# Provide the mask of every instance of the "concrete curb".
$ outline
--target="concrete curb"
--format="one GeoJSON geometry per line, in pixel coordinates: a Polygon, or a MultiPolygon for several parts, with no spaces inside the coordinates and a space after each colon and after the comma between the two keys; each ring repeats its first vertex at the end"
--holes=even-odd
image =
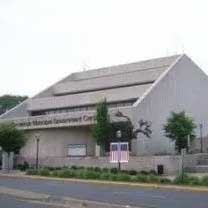
{"type": "Polygon", "coordinates": [[[208,187],[197,186],[193,186],[175,185],[165,185],[150,183],[141,183],[123,182],[106,181],[96,180],[86,180],[82,179],[64,178],[49,177],[41,176],[34,176],[26,175],[8,174],[0,174],[0,176],[6,177],[19,178],[23,178],[41,180],[53,180],[65,182],[69,181],[70,182],[74,182],[91,183],[96,184],[111,185],[115,185],[128,186],[145,188],[162,189],[172,190],[177,191],[196,192],[208,192],[208,187]]]}

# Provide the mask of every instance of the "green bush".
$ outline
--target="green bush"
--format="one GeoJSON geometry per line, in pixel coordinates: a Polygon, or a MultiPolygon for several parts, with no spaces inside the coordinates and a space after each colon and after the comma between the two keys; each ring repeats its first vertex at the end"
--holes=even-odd
{"type": "Polygon", "coordinates": [[[132,175],[130,179],[131,182],[138,182],[137,179],[137,175],[132,175]]]}
{"type": "Polygon", "coordinates": [[[86,169],[90,171],[94,171],[94,167],[86,167],[86,169]]]}
{"type": "Polygon", "coordinates": [[[60,170],[55,170],[51,172],[51,175],[54,177],[58,177],[59,173],[60,170]]]}
{"type": "Polygon", "coordinates": [[[76,177],[81,179],[85,179],[86,178],[85,175],[85,171],[81,169],[79,170],[77,170],[76,173],[76,177]]]}
{"type": "Polygon", "coordinates": [[[170,179],[166,178],[160,178],[160,183],[163,184],[171,184],[172,182],[170,179]]]}
{"type": "Polygon", "coordinates": [[[103,167],[102,172],[108,173],[109,171],[109,169],[108,168],[104,168],[103,167]]]}
{"type": "Polygon", "coordinates": [[[202,177],[201,181],[201,185],[208,186],[208,176],[203,176],[205,177],[202,177]]]}
{"type": "Polygon", "coordinates": [[[183,177],[181,174],[177,176],[176,177],[173,182],[175,183],[173,184],[189,184],[190,183],[189,178],[190,177],[186,174],[183,174],[183,177]]]}
{"type": "Polygon", "coordinates": [[[149,174],[153,175],[157,175],[157,172],[154,170],[150,170],[149,174]]]}
{"type": "Polygon", "coordinates": [[[38,171],[34,169],[28,169],[26,172],[27,175],[38,175],[38,171]]]}
{"type": "Polygon", "coordinates": [[[155,183],[159,183],[160,181],[160,177],[159,177],[155,175],[149,175],[148,178],[148,182],[155,183]]]}
{"type": "Polygon", "coordinates": [[[101,174],[100,177],[101,180],[109,180],[111,175],[112,174],[108,173],[105,172],[101,174]]]}
{"type": "Polygon", "coordinates": [[[50,170],[47,168],[42,168],[44,169],[40,169],[38,172],[39,175],[44,176],[49,176],[50,174],[50,170]]]}
{"type": "Polygon", "coordinates": [[[117,179],[115,180],[122,181],[131,181],[131,176],[127,174],[123,173],[119,173],[118,175],[117,173],[117,179]]]}
{"type": "Polygon", "coordinates": [[[99,179],[100,177],[100,173],[96,172],[92,170],[89,170],[89,169],[85,171],[85,175],[84,173],[86,179],[99,179]]]}
{"type": "Polygon", "coordinates": [[[116,174],[120,171],[116,168],[111,168],[110,171],[112,174],[116,174]]]}
{"type": "Polygon", "coordinates": [[[34,175],[49,176],[65,178],[69,178],[92,179],[99,179],[103,180],[120,181],[126,181],[147,183],[152,182],[152,183],[171,184],[176,184],[197,185],[201,185],[208,186],[208,176],[204,176],[201,180],[197,177],[191,176],[184,174],[182,179],[182,175],[178,175],[173,181],[167,178],[162,178],[158,176],[153,172],[140,171],[142,172],[138,174],[136,171],[132,170],[128,171],[124,170],[120,171],[116,168],[109,169],[105,168],[101,169],[97,167],[94,168],[92,167],[85,168],[76,166],[72,166],[71,168],[64,167],[60,169],[61,168],[53,168],[47,167],[49,168],[43,168],[38,171],[35,169],[28,169],[26,172],[27,175],[34,175]],[[153,173],[151,175],[150,172],[153,173]]]}
{"type": "Polygon", "coordinates": [[[58,177],[67,178],[75,178],[76,176],[76,171],[68,169],[64,169],[60,171],[58,171],[58,177]]]}
{"type": "Polygon", "coordinates": [[[137,171],[133,170],[130,170],[128,171],[129,175],[135,175],[133,176],[137,175],[137,171]]]}
{"type": "Polygon", "coordinates": [[[198,177],[194,176],[188,176],[188,182],[189,180],[188,184],[193,185],[200,185],[201,183],[200,179],[198,177]]]}
{"type": "Polygon", "coordinates": [[[136,181],[139,182],[144,182],[142,183],[148,182],[148,176],[147,175],[139,174],[136,176],[136,181]]]}
{"type": "Polygon", "coordinates": [[[150,173],[147,171],[142,170],[140,173],[143,175],[148,175],[150,173]]]}
{"type": "Polygon", "coordinates": [[[101,172],[101,168],[97,167],[95,167],[94,170],[96,172],[101,172]]]}
{"type": "Polygon", "coordinates": [[[23,164],[19,164],[17,165],[17,169],[21,171],[27,171],[25,170],[29,169],[29,163],[25,161],[24,162],[23,164]]]}
{"type": "Polygon", "coordinates": [[[117,178],[117,174],[112,174],[111,172],[110,176],[110,180],[115,181],[119,180],[117,178]]]}

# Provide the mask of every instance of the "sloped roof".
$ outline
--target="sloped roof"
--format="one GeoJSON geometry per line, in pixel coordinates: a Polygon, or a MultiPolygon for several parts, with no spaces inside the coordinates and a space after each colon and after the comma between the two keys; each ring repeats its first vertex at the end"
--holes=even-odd
{"type": "Polygon", "coordinates": [[[47,109],[54,109],[70,107],[89,105],[95,104],[99,102],[104,99],[111,103],[113,102],[124,101],[135,99],[136,99],[142,95],[151,85],[152,84],[144,84],[146,85],[129,86],[131,87],[119,88],[111,89],[96,91],[77,94],[73,94],[64,96],[50,97],[43,98],[30,100],[28,104],[28,110],[33,111],[37,111],[47,109]]]}
{"type": "Polygon", "coordinates": [[[177,59],[181,55],[172,56],[154,59],[133,63],[114,66],[74,73],[38,94],[32,98],[27,100],[24,104],[10,111],[2,116],[4,118],[18,115],[19,118],[18,108],[23,112],[24,110],[24,116],[27,111],[36,111],[41,110],[62,108],[95,104],[105,97],[108,102],[116,102],[137,99],[143,95],[152,85],[177,59]]]}
{"type": "Polygon", "coordinates": [[[62,82],[52,86],[52,95],[44,97],[38,98],[31,99],[28,105],[28,110],[33,111],[48,109],[53,109],[78,106],[95,104],[101,100],[101,99],[106,98],[108,102],[112,102],[130,100],[139,98],[164,71],[168,69],[171,64],[180,56],[177,55],[175,56],[167,57],[155,59],[134,63],[126,64],[115,66],[98,69],[75,73],[72,74],[62,82]]]}

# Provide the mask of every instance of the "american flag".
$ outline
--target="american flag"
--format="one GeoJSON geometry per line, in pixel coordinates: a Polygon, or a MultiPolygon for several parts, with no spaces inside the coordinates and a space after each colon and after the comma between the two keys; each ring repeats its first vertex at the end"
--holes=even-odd
{"type": "Polygon", "coordinates": [[[116,143],[111,143],[110,146],[110,162],[112,163],[116,163],[120,162],[123,163],[128,162],[129,158],[129,149],[128,142],[120,142],[116,143]]]}

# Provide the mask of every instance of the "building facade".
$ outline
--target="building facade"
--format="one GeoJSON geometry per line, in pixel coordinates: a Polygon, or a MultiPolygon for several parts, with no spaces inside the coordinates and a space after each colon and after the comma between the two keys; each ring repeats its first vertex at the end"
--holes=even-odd
{"type": "MultiPolygon", "coordinates": [[[[185,55],[176,55],[172,56],[154,59],[133,63],[74,73],[12,109],[4,114],[0,118],[0,122],[10,121],[15,122],[18,128],[23,129],[27,132],[28,140],[26,145],[21,151],[21,157],[26,161],[34,164],[36,156],[36,145],[37,138],[40,139],[39,157],[43,161],[50,161],[55,165],[63,165],[62,161],[76,158],[91,157],[96,157],[96,145],[92,137],[91,130],[92,126],[95,122],[96,104],[105,98],[107,102],[112,122],[121,121],[115,115],[118,110],[130,118],[136,128],[140,119],[151,122],[152,135],[150,139],[141,134],[131,142],[131,155],[135,156],[144,155],[153,155],[174,154],[175,151],[174,142],[164,136],[163,126],[166,122],[168,117],[172,111],[177,112],[184,111],[193,118],[196,124],[206,124],[208,117],[208,99],[206,95],[208,90],[208,77],[190,58],[185,55]]],[[[208,134],[205,128],[203,132],[204,138],[204,150],[207,150],[207,141],[204,137],[208,134]]],[[[199,138],[199,127],[195,130],[199,138]]],[[[195,147],[197,147],[197,141],[195,147]]]]}

